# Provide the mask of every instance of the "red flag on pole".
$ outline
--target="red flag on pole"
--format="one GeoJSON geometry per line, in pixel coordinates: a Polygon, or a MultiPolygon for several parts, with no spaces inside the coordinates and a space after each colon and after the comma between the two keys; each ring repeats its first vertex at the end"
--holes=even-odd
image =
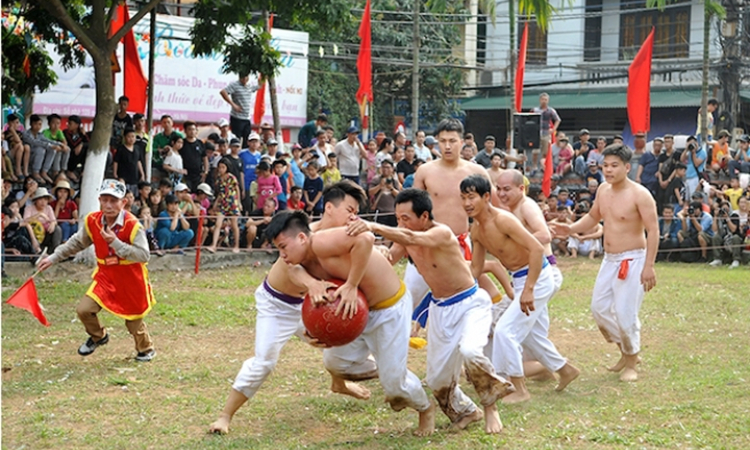
{"type": "Polygon", "coordinates": [[[50,326],[50,324],[46,318],[42,310],[38,300],[38,296],[33,277],[31,277],[13,294],[9,298],[6,303],[11,305],[31,312],[38,320],[42,324],[46,326],[50,326]]]}
{"type": "MultiPolygon", "coordinates": [[[[147,97],[148,80],[144,74],[142,67],[134,34],[132,28],[123,36],[124,52],[124,95],[129,98],[129,110],[140,112],[145,112],[147,97]]],[[[118,8],[117,12],[111,26],[110,37],[118,31],[130,20],[128,9],[124,1],[118,8]]]]}
{"type": "Polygon", "coordinates": [[[518,59],[518,62],[515,80],[515,111],[518,112],[522,110],[523,93],[525,66],[527,54],[528,38],[528,22],[526,22],[524,28],[521,41],[518,59]]]}
{"type": "Polygon", "coordinates": [[[630,126],[633,135],[640,132],[647,133],[650,129],[650,85],[654,29],[652,29],[629,68],[629,78],[627,94],[627,109],[630,126]]]}
{"type": "MultiPolygon", "coordinates": [[[[552,133],[550,137],[550,142],[548,146],[547,156],[545,158],[545,165],[543,178],[542,185],[542,190],[545,197],[549,197],[551,190],[551,179],[553,171],[553,158],[551,146],[555,141],[555,137],[552,133]]],[[[552,125],[550,123],[550,130],[552,129],[552,125]]]]}
{"type": "Polygon", "coordinates": [[[264,78],[260,78],[258,82],[262,84],[256,94],[253,117],[253,123],[260,124],[265,113],[265,100],[266,82],[264,78]]]}
{"type": "Polygon", "coordinates": [[[365,114],[365,103],[373,101],[372,78],[371,43],[371,27],[370,0],[367,0],[366,6],[364,11],[358,33],[361,39],[361,43],[357,60],[357,65],[359,84],[359,88],[356,94],[356,98],[357,102],[360,106],[362,118],[365,114]]]}

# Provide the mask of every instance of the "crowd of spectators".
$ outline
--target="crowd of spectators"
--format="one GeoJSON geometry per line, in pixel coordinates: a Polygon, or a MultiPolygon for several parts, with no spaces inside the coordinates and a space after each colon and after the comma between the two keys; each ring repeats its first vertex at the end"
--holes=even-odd
{"type": "MultiPolygon", "coordinates": [[[[136,215],[145,226],[152,251],[158,255],[203,245],[211,253],[223,248],[236,252],[248,248],[270,248],[261,232],[276,211],[287,209],[303,210],[316,217],[323,211],[322,195],[324,188],[345,178],[363,186],[369,194],[368,214],[380,223],[395,225],[395,196],[403,189],[412,186],[415,172],[427,161],[441,157],[437,141],[420,129],[410,141],[403,132],[390,137],[380,132],[366,142],[360,140],[360,130],[353,126],[339,136],[322,113],[301,128],[297,143],[280,147],[271,124],[263,123],[256,132],[244,122],[218,120],[215,131],[200,140],[196,122],[185,121],[178,130],[169,114],[160,117],[161,131],[153,136],[150,155],[144,116],[127,114],[128,100],[122,96],[112,128],[111,153],[105,174],[124,181],[128,189],[126,209],[136,215]],[[199,221],[203,221],[202,242],[196,242],[199,221]],[[152,173],[145,173],[149,156],[152,173]]],[[[730,134],[721,130],[707,147],[700,147],[694,137],[688,138],[685,148],[675,148],[674,136],[655,137],[649,146],[644,135],[635,135],[633,168],[629,176],[652,193],[658,206],[660,230],[660,260],[740,265],[743,251],[750,243],[747,215],[750,192],[740,177],[750,173],[750,137],[743,135],[730,147],[730,134]]],[[[40,117],[30,116],[29,129],[24,131],[17,117],[9,114],[3,137],[3,253],[11,257],[33,257],[46,247],[49,252],[76,232],[78,218],[77,189],[83,173],[88,142],[78,116],[69,116],[63,131],[59,115],[47,116],[48,128],[43,130],[40,117]]],[[[538,201],[548,221],[571,222],[586,214],[595,202],[598,186],[605,181],[601,170],[603,149],[609,144],[622,141],[622,136],[591,138],[588,129],[580,130],[574,143],[556,126],[549,128],[550,154],[540,153],[539,164],[548,156],[553,160],[552,193],[545,197],[535,183],[526,192],[538,201]]],[[[466,133],[461,158],[484,166],[493,181],[505,169],[536,169],[522,152],[498,149],[495,136],[485,136],[481,151],[473,134],[466,133]]],[[[582,234],[554,240],[554,251],[560,256],[593,258],[603,253],[602,236],[607,230],[600,225],[582,234]]]]}

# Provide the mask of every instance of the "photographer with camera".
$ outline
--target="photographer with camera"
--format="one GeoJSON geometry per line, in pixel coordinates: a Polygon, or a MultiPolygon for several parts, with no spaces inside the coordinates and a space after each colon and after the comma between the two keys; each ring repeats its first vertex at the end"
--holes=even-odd
{"type": "Polygon", "coordinates": [[[683,262],[707,262],[708,245],[712,240],[714,234],[713,225],[713,217],[707,212],[703,211],[702,204],[700,201],[692,201],[687,209],[680,211],[678,215],[682,222],[682,229],[678,234],[678,239],[680,243],[680,247],[684,249],[694,249],[700,246],[700,255],[695,251],[685,251],[681,252],[681,257],[683,262]]]}
{"type": "Polygon", "coordinates": [[[698,146],[698,142],[694,136],[690,136],[687,140],[686,149],[682,153],[681,158],[681,162],[686,165],[687,170],[685,183],[686,191],[686,198],[691,198],[692,193],[696,191],[705,168],[705,164],[707,157],[706,149],[698,146]]]}
{"type": "MultiPolygon", "coordinates": [[[[731,254],[732,262],[730,269],[738,268],[741,264],[742,244],[746,233],[747,223],[746,221],[744,228],[741,224],[740,210],[731,213],[731,208],[729,202],[722,202],[717,211],[712,227],[714,234],[712,241],[712,248],[713,260],[709,263],[712,267],[722,266],[724,257],[731,254]]],[[[745,213],[747,213],[748,200],[743,197],[745,213]]]]}
{"type": "Polygon", "coordinates": [[[397,222],[395,216],[395,197],[403,188],[394,172],[393,162],[388,159],[384,159],[381,163],[379,176],[374,178],[369,185],[368,189],[368,193],[371,200],[371,211],[377,214],[375,221],[388,226],[397,226],[397,222]]]}
{"type": "Polygon", "coordinates": [[[675,258],[672,250],[680,248],[680,242],[678,237],[682,224],[681,220],[675,219],[674,214],[675,210],[673,204],[665,204],[662,209],[661,218],[659,218],[659,232],[660,236],[659,247],[659,253],[657,256],[657,261],[670,261],[671,259],[678,260],[679,254],[675,258]]]}

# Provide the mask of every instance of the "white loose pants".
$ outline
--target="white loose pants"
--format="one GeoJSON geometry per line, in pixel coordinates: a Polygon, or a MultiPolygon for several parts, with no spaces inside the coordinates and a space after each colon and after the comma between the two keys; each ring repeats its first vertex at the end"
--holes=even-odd
{"type": "Polygon", "coordinates": [[[504,376],[520,378],[524,376],[523,367],[524,351],[528,352],[530,357],[540,362],[544,367],[553,372],[560,370],[566,363],[553,344],[548,338],[549,325],[548,302],[556,290],[554,273],[550,265],[543,268],[534,287],[534,306],[535,310],[530,312],[528,316],[521,311],[520,300],[525,284],[526,276],[518,277],[513,277],[513,282],[515,297],[513,302],[500,318],[495,328],[492,361],[498,373],[504,376]]]}
{"type": "Polygon", "coordinates": [[[416,308],[430,291],[429,287],[422,276],[418,271],[416,267],[412,262],[408,262],[404,274],[404,282],[413,302],[413,309],[417,309],[416,308]]]}
{"type": "Polygon", "coordinates": [[[453,424],[476,411],[476,405],[458,386],[463,365],[479,396],[482,405],[491,405],[504,395],[510,383],[497,375],[489,359],[482,353],[488,339],[488,331],[492,320],[491,309],[492,304],[488,294],[482,288],[477,288],[474,294],[455,303],[443,307],[439,304],[451,302],[451,299],[436,299],[430,304],[429,317],[427,356],[427,384],[432,389],[438,403],[453,424]]]}
{"type": "Polygon", "coordinates": [[[371,360],[367,358],[372,354],[379,374],[379,379],[387,401],[396,412],[409,407],[421,412],[429,409],[430,403],[418,377],[407,369],[409,341],[413,305],[408,289],[396,305],[380,310],[370,310],[366,328],[356,340],[349,344],[324,350],[323,355],[325,368],[335,375],[345,379],[354,379],[362,366],[367,366],[371,360]],[[354,369],[355,377],[350,376],[354,369]]]}
{"type": "Polygon", "coordinates": [[[641,273],[645,265],[646,249],[639,249],[616,254],[605,253],[593,290],[591,308],[594,319],[606,340],[618,344],[623,354],[634,355],[640,352],[640,331],[641,325],[638,315],[645,293],[640,281],[641,273]],[[627,260],[628,267],[625,279],[618,279],[622,263],[627,260]]]}
{"type": "Polygon", "coordinates": [[[304,336],[304,326],[301,321],[301,305],[292,305],[275,298],[262,284],[255,290],[255,297],[257,313],[256,324],[255,355],[244,362],[233,384],[233,388],[250,399],[257,391],[276,366],[281,349],[293,335],[304,336]]]}

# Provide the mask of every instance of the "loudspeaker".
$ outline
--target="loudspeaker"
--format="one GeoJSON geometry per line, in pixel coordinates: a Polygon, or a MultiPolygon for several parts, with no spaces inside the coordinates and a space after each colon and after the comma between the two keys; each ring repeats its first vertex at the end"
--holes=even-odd
{"type": "Polygon", "coordinates": [[[519,151],[538,149],[540,146],[540,134],[541,114],[537,113],[516,113],[514,116],[514,145],[519,151]]]}

